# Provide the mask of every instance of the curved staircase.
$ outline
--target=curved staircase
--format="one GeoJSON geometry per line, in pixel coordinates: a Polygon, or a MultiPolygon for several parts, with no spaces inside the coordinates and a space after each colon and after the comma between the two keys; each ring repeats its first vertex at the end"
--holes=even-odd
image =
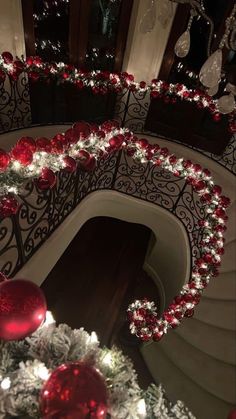
{"type": "MultiPolygon", "coordinates": [[[[156,382],[162,382],[172,400],[178,398],[184,401],[195,415],[197,419],[226,419],[229,412],[236,404],[236,357],[235,353],[236,343],[236,210],[235,177],[217,163],[198,153],[181,146],[174,145],[175,153],[180,156],[181,151],[183,157],[192,159],[206,167],[210,168],[214,181],[222,186],[224,193],[230,197],[232,203],[227,213],[229,217],[225,239],[225,253],[222,259],[222,264],[219,276],[211,281],[204,293],[201,302],[196,308],[194,317],[183,321],[182,325],[178,329],[170,331],[161,342],[143,344],[141,351],[147,365],[156,382]]],[[[158,144],[169,145],[167,141],[158,140],[158,144]]]]}

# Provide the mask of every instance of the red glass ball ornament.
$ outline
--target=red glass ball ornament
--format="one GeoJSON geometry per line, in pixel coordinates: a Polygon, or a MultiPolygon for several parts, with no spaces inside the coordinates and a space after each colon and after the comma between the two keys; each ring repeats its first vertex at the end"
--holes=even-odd
{"type": "Polygon", "coordinates": [[[29,78],[34,82],[36,82],[39,78],[40,76],[38,75],[40,74],[35,71],[32,71],[28,73],[29,78]]]}
{"type": "Polygon", "coordinates": [[[0,172],[1,172],[5,171],[10,161],[10,157],[8,153],[4,150],[0,149],[0,172]]]}
{"type": "Polygon", "coordinates": [[[115,137],[110,138],[109,143],[111,151],[114,150],[119,150],[121,147],[124,140],[124,136],[119,134],[120,135],[113,136],[115,137]]]}
{"type": "Polygon", "coordinates": [[[72,144],[74,144],[78,142],[79,138],[79,136],[78,136],[73,128],[68,129],[65,133],[65,138],[67,142],[67,143],[72,144]]]}
{"type": "Polygon", "coordinates": [[[3,59],[6,64],[9,64],[13,62],[13,57],[11,53],[7,51],[6,51],[1,54],[3,59]]]}
{"type": "Polygon", "coordinates": [[[90,134],[91,132],[89,124],[88,124],[84,122],[78,122],[73,125],[73,129],[78,138],[83,139],[87,138],[90,134]]]}
{"type": "Polygon", "coordinates": [[[19,204],[17,200],[12,196],[4,196],[0,201],[0,217],[3,218],[8,217],[17,213],[19,206],[19,204]]]}
{"type": "Polygon", "coordinates": [[[7,341],[12,340],[17,340],[22,339],[31,334],[39,327],[45,318],[47,309],[46,302],[44,295],[40,288],[32,282],[24,279],[20,279],[18,280],[8,280],[0,283],[0,338],[7,341]]]}
{"type": "Polygon", "coordinates": [[[43,137],[36,139],[36,147],[38,151],[41,151],[50,153],[52,149],[52,146],[50,140],[44,137],[43,137]]]}
{"type": "Polygon", "coordinates": [[[65,164],[64,170],[68,172],[73,173],[76,169],[77,165],[75,160],[71,157],[69,156],[65,156],[63,160],[65,164]]]}
{"type": "Polygon", "coordinates": [[[31,137],[22,137],[22,138],[18,140],[17,144],[19,145],[27,148],[33,153],[36,151],[36,144],[33,138],[31,137]]]}
{"type": "Polygon", "coordinates": [[[36,182],[39,189],[44,190],[51,189],[55,186],[57,178],[56,177],[56,176],[52,170],[47,168],[43,168],[42,171],[41,175],[37,180],[36,182]]]}
{"type": "Polygon", "coordinates": [[[227,418],[228,419],[236,419],[236,408],[232,410],[231,410],[228,415],[227,418]]]}
{"type": "Polygon", "coordinates": [[[25,166],[29,165],[31,163],[33,159],[33,154],[29,146],[21,145],[22,144],[17,144],[11,151],[11,155],[14,160],[16,160],[25,166]]]}
{"type": "Polygon", "coordinates": [[[88,418],[105,419],[107,411],[107,390],[103,376],[93,367],[83,362],[75,362],[66,364],[60,366],[54,370],[49,378],[44,385],[41,392],[40,408],[43,419],[57,418],[58,419],[84,419],[88,418]]]}
{"type": "Polygon", "coordinates": [[[64,149],[63,144],[59,139],[55,138],[54,137],[51,141],[52,151],[53,153],[58,154],[62,154],[64,149]]]}

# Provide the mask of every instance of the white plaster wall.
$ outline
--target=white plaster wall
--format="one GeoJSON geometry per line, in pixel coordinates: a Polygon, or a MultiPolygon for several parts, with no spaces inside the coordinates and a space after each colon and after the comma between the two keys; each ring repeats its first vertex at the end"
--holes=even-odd
{"type": "MultiPolygon", "coordinates": [[[[149,33],[144,34],[140,32],[140,22],[147,9],[148,5],[150,4],[150,0],[134,0],[126,48],[123,64],[123,70],[135,75],[135,80],[139,81],[143,80],[148,81],[158,76],[166,46],[168,40],[172,25],[176,9],[176,4],[173,5],[173,14],[165,28],[157,19],[154,29],[149,33]]],[[[158,0],[156,3],[157,12],[166,0],[158,0]]]]}
{"type": "Polygon", "coordinates": [[[22,15],[21,0],[1,0],[0,3],[0,52],[7,51],[11,52],[14,56],[16,55],[20,57],[23,53],[25,56],[25,47],[24,36],[22,15]]]}

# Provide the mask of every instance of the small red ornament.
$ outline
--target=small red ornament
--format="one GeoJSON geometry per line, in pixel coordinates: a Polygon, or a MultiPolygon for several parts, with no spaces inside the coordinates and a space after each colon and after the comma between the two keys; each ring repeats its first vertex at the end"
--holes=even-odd
{"type": "Polygon", "coordinates": [[[19,206],[18,201],[12,196],[9,195],[2,198],[1,197],[0,204],[0,216],[1,218],[5,218],[15,214],[17,213],[19,206]]]}
{"type": "Polygon", "coordinates": [[[33,153],[36,151],[36,144],[33,138],[31,137],[22,137],[22,138],[18,140],[17,144],[21,146],[23,146],[27,148],[33,153]]]}
{"type": "Polygon", "coordinates": [[[36,146],[38,151],[41,151],[50,153],[52,149],[52,146],[50,140],[44,137],[43,137],[36,139],[36,146]]]}
{"type": "Polygon", "coordinates": [[[78,122],[73,125],[73,129],[75,133],[79,139],[83,139],[87,138],[90,134],[91,132],[89,124],[88,124],[84,122],[78,122]]]}
{"type": "Polygon", "coordinates": [[[34,82],[38,81],[38,80],[40,76],[38,75],[40,74],[35,71],[30,71],[28,74],[29,78],[34,82]]]}
{"type": "Polygon", "coordinates": [[[17,280],[8,280],[0,283],[0,338],[7,341],[12,340],[17,340],[22,339],[31,334],[39,327],[45,318],[47,309],[44,294],[38,286],[32,282],[24,279],[17,280]]]}
{"type": "Polygon", "coordinates": [[[84,419],[88,418],[101,419],[106,418],[107,410],[107,391],[104,379],[97,369],[81,361],[65,364],[60,366],[53,371],[51,375],[42,388],[40,406],[41,414],[43,419],[57,418],[64,419],[84,419]]]}
{"type": "Polygon", "coordinates": [[[121,147],[124,140],[124,136],[120,134],[118,135],[117,135],[113,137],[109,140],[110,149],[113,150],[119,150],[121,147]]]}
{"type": "Polygon", "coordinates": [[[42,190],[52,189],[55,185],[57,180],[56,176],[52,170],[47,168],[43,168],[42,171],[41,175],[36,181],[38,188],[42,190]]]}
{"type": "Polygon", "coordinates": [[[75,160],[71,157],[69,156],[65,156],[63,160],[65,164],[64,170],[68,172],[73,173],[76,169],[77,165],[75,160]]]}
{"type": "Polygon", "coordinates": [[[217,113],[216,113],[212,115],[214,116],[213,117],[214,121],[216,121],[217,122],[221,120],[221,114],[217,113]]]}
{"type": "Polygon", "coordinates": [[[11,53],[6,51],[1,54],[3,59],[6,64],[9,64],[13,62],[13,57],[11,53]]]}
{"type": "Polygon", "coordinates": [[[64,149],[62,141],[61,141],[58,139],[54,137],[51,141],[52,151],[53,153],[58,154],[62,154],[64,149]]]}
{"type": "Polygon", "coordinates": [[[14,160],[16,160],[25,166],[29,165],[32,162],[33,158],[33,154],[30,147],[25,145],[17,144],[11,151],[11,155],[14,160]]]}
{"type": "Polygon", "coordinates": [[[6,170],[7,166],[8,166],[10,161],[10,157],[8,153],[4,150],[0,149],[0,172],[2,172],[6,170]]]}
{"type": "Polygon", "coordinates": [[[236,419],[236,408],[234,408],[234,409],[230,411],[227,417],[227,419],[236,419]]]}

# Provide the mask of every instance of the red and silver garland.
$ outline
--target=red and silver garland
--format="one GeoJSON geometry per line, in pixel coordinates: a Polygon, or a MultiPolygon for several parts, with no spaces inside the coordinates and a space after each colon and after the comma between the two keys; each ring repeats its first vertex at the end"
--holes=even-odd
{"type": "MultiPolygon", "coordinates": [[[[3,52],[0,56],[0,82],[5,80],[6,74],[13,80],[17,80],[22,72],[26,72],[30,80],[35,82],[39,80],[47,82],[51,80],[56,80],[58,84],[63,84],[68,83],[73,84],[79,89],[90,88],[94,94],[100,94],[105,95],[111,91],[119,93],[126,89],[135,92],[149,92],[152,98],[157,98],[161,99],[166,103],[175,103],[179,100],[185,100],[189,102],[195,103],[198,108],[203,109],[208,109],[215,121],[220,121],[221,115],[218,106],[218,101],[214,99],[202,90],[196,90],[188,89],[184,84],[174,84],[155,79],[148,83],[144,81],[139,82],[135,82],[133,75],[126,72],[115,73],[111,73],[107,71],[85,71],[78,69],[73,65],[61,62],[57,63],[43,62],[41,58],[36,56],[20,60],[19,58],[14,59],[10,52],[3,52]]],[[[229,123],[229,132],[236,133],[236,109],[227,115],[229,123]]]]}
{"type": "Polygon", "coordinates": [[[5,217],[16,213],[19,204],[13,195],[18,195],[28,179],[34,179],[39,188],[43,190],[54,187],[56,180],[55,173],[61,170],[75,171],[78,164],[83,170],[94,170],[97,160],[105,158],[114,152],[121,149],[126,150],[127,154],[141,163],[149,162],[173,173],[175,176],[185,178],[199,196],[205,212],[205,218],[199,221],[202,239],[199,245],[199,252],[201,257],[196,259],[192,270],[190,282],[183,287],[180,293],[169,306],[159,319],[154,304],[146,300],[133,302],[128,309],[131,331],[144,341],[151,339],[158,340],[171,328],[176,328],[181,322],[184,317],[192,317],[195,305],[199,303],[202,292],[208,284],[210,279],[218,275],[218,270],[224,250],[224,240],[223,235],[226,229],[225,224],[227,220],[226,209],[230,204],[230,199],[223,195],[221,187],[214,184],[209,170],[182,158],[178,158],[169,152],[167,148],[160,148],[158,144],[150,145],[146,139],[140,139],[127,129],[119,127],[116,122],[108,121],[99,126],[92,125],[82,122],[76,123],[64,133],[57,134],[52,139],[24,137],[19,140],[9,153],[0,149],[0,216],[5,217]]]}

